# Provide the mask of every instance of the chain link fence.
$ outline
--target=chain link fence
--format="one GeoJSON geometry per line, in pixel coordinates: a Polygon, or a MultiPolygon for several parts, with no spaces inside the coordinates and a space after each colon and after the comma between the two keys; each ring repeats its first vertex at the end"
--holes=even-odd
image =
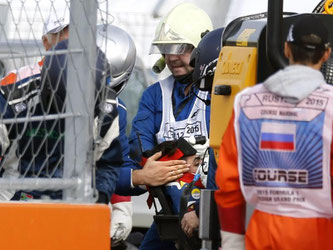
{"type": "Polygon", "coordinates": [[[101,9],[99,1],[71,0],[51,0],[47,1],[33,0],[9,0],[0,2],[0,73],[6,77],[1,80],[0,108],[1,160],[0,196],[2,200],[9,200],[14,196],[14,200],[32,200],[36,198],[48,201],[52,200],[72,202],[94,202],[97,198],[95,177],[96,173],[96,162],[101,159],[100,147],[107,151],[111,142],[106,143],[100,135],[105,122],[105,117],[109,116],[108,127],[117,132],[117,118],[105,113],[111,112],[115,101],[114,96],[107,96],[109,91],[105,88],[106,74],[108,66],[106,61],[102,70],[98,68],[96,63],[99,57],[99,50],[96,50],[96,24],[113,22],[113,18],[106,9],[101,9]],[[46,24],[50,16],[55,15],[57,19],[66,17],[70,13],[69,36],[65,49],[45,51],[42,36],[47,29],[46,24]],[[52,70],[57,58],[65,58],[65,64],[58,63],[58,77],[52,79],[47,72],[52,70]],[[103,75],[99,79],[100,83],[96,85],[98,75],[103,75]],[[44,58],[49,58],[47,66],[44,58]],[[59,56],[52,59],[52,55],[59,56]]]}

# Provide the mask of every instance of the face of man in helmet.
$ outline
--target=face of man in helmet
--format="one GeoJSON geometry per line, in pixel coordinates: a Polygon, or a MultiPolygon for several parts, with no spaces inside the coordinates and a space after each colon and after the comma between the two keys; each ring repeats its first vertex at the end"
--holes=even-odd
{"type": "Polygon", "coordinates": [[[165,54],[165,61],[169,69],[174,76],[181,76],[193,71],[193,68],[189,65],[190,61],[191,52],[186,52],[183,54],[165,54]]]}

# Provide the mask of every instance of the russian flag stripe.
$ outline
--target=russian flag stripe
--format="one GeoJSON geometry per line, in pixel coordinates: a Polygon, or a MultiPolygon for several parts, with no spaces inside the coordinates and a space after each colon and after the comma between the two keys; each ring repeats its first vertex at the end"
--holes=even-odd
{"type": "Polygon", "coordinates": [[[264,122],[261,124],[260,143],[260,148],[261,150],[294,151],[296,150],[295,140],[296,132],[296,124],[288,123],[268,122],[264,122]]]}
{"type": "Polygon", "coordinates": [[[294,140],[294,135],[292,134],[268,133],[262,133],[261,136],[261,140],[264,141],[268,141],[285,142],[293,142],[294,140]]]}
{"type": "Polygon", "coordinates": [[[280,150],[294,150],[294,143],[292,142],[286,142],[268,141],[261,141],[261,146],[260,144],[261,149],[265,149],[280,150]]]}

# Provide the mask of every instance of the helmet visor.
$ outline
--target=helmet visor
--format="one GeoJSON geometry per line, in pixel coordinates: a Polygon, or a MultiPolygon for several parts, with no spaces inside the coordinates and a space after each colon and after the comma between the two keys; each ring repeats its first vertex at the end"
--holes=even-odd
{"type": "Polygon", "coordinates": [[[183,54],[187,52],[191,52],[193,50],[194,46],[190,44],[152,44],[150,50],[150,54],[177,54],[175,55],[183,54]]]}

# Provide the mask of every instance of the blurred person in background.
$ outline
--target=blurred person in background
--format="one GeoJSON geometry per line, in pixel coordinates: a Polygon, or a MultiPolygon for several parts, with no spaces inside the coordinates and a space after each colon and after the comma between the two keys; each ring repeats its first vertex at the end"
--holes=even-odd
{"type": "MultiPolygon", "coordinates": [[[[25,67],[25,71],[20,70],[10,73],[2,82],[1,88],[8,103],[7,112],[11,113],[10,117],[28,118],[34,116],[41,116],[49,114],[58,114],[64,112],[64,104],[66,93],[67,54],[46,56],[43,61],[34,67],[25,67]]],[[[49,178],[61,178],[63,174],[64,126],[64,119],[34,121],[7,125],[11,146],[8,154],[3,158],[1,163],[4,169],[11,165],[23,177],[31,177],[35,176],[49,178]]],[[[101,117],[100,132],[97,136],[103,141],[103,145],[96,146],[96,186],[98,193],[98,202],[108,204],[114,191],[118,174],[118,170],[122,163],[121,146],[119,140],[119,123],[115,92],[109,88],[105,96],[101,92],[110,76],[110,67],[103,52],[96,47],[97,51],[96,74],[95,78],[97,102],[95,108],[95,117],[101,117]]],[[[48,51],[67,49],[68,27],[69,14],[63,18],[58,15],[50,16],[45,26],[46,31],[42,38],[44,46],[48,51]]],[[[28,191],[22,190],[16,192],[14,196],[8,195],[7,199],[18,200],[47,199],[61,199],[63,190],[28,191]]]]}
{"type": "MultiPolygon", "coordinates": [[[[52,13],[46,20],[42,37],[42,43],[46,51],[47,51],[59,42],[63,40],[68,39],[69,33],[69,12],[64,12],[66,13],[62,16],[59,14],[52,13]]],[[[5,86],[15,84],[18,86],[23,83],[27,81],[31,81],[35,79],[40,79],[41,70],[43,63],[43,59],[34,65],[28,65],[10,72],[1,80],[1,86],[6,90],[5,86]]]]}
{"type": "MultiPolygon", "coordinates": [[[[16,116],[24,116],[29,108],[29,101],[37,97],[37,99],[40,92],[40,77],[44,59],[43,57],[40,61],[33,65],[27,65],[9,72],[9,73],[1,79],[0,86],[2,93],[1,97],[2,118],[13,118],[16,116]]],[[[42,37],[42,42],[45,49],[47,51],[59,42],[65,39],[68,39],[69,33],[69,13],[67,10],[63,16],[60,14],[52,13],[46,20],[42,37]]],[[[2,176],[3,178],[14,177],[18,177],[19,175],[18,169],[20,160],[17,154],[17,142],[12,140],[10,149],[7,153],[6,150],[2,151],[3,155],[6,151],[6,156],[2,160],[3,171],[2,176]]],[[[5,190],[0,193],[1,199],[6,200],[10,200],[16,191],[5,190]]],[[[15,134],[12,130],[13,126],[7,124],[8,129],[12,131],[5,131],[3,138],[7,138],[9,144],[9,134],[11,134],[11,138],[15,134]]],[[[22,194],[22,199],[28,199],[29,195],[22,194]]]]}

